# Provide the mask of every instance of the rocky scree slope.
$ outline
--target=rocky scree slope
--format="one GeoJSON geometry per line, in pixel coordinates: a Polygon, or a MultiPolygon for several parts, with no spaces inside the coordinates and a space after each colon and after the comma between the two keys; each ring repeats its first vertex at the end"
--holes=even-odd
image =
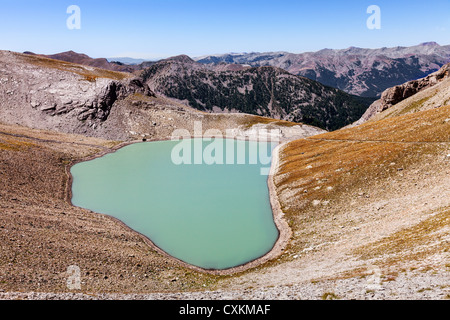
{"type": "Polygon", "coordinates": [[[58,61],[46,58],[4,51],[0,51],[0,121],[7,123],[12,123],[40,129],[54,129],[66,132],[85,133],[90,133],[107,119],[115,103],[135,94],[150,97],[154,96],[153,92],[139,79],[128,74],[58,61]]]}

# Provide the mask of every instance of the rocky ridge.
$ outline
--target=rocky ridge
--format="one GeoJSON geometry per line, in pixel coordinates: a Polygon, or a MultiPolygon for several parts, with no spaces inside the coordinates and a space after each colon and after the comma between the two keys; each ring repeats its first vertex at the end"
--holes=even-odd
{"type": "Polygon", "coordinates": [[[195,59],[197,61],[207,65],[213,66],[224,62],[228,64],[243,64],[255,67],[262,66],[273,66],[281,68],[293,74],[303,76],[308,78],[355,95],[370,97],[380,96],[384,90],[408,81],[424,77],[430,73],[437,70],[446,63],[450,62],[450,46],[441,46],[433,41],[414,46],[372,49],[353,47],[338,50],[330,49],[325,49],[315,52],[308,52],[299,54],[284,52],[229,54],[201,57],[195,59]]]}
{"type": "Polygon", "coordinates": [[[28,51],[23,54],[40,56],[41,57],[79,64],[94,67],[112,71],[127,72],[131,73],[135,71],[137,67],[115,62],[111,62],[104,58],[92,58],[84,54],[73,52],[75,51],[70,51],[49,55],[37,54],[28,51]]]}
{"type": "Polygon", "coordinates": [[[384,91],[380,99],[374,102],[354,125],[358,125],[373,119],[378,119],[384,115],[397,111],[396,113],[405,113],[434,108],[446,105],[450,102],[449,86],[450,74],[450,64],[446,64],[437,71],[421,79],[410,81],[405,83],[388,89],[384,91]],[[386,111],[394,106],[396,106],[395,110],[386,111]]]}
{"type": "Polygon", "coordinates": [[[1,85],[0,96],[0,121],[7,123],[16,123],[38,128],[49,128],[53,125],[63,127],[68,131],[79,131],[81,127],[96,127],[107,119],[114,104],[132,95],[139,94],[149,97],[154,97],[153,92],[137,78],[125,73],[109,72],[97,68],[59,62],[45,58],[38,58],[21,54],[4,51],[0,51],[0,81],[1,85]]]}
{"type": "Polygon", "coordinates": [[[8,292],[0,293],[0,300],[124,300],[245,300],[343,300],[437,300],[450,299],[450,288],[442,285],[442,278],[448,277],[447,272],[433,272],[422,269],[404,272],[397,277],[395,281],[382,280],[378,283],[371,280],[373,273],[369,268],[366,277],[323,281],[307,282],[286,286],[275,286],[264,288],[251,288],[240,291],[223,290],[191,292],[134,294],[102,293],[89,294],[77,293],[8,292]]]}
{"type": "MultiPolygon", "coordinates": [[[[323,132],[321,129],[306,125],[272,120],[261,117],[244,114],[207,114],[170,99],[155,95],[148,85],[141,77],[126,73],[112,71],[36,56],[4,51],[0,51],[0,122],[7,124],[16,124],[31,128],[53,130],[66,133],[73,133],[113,140],[160,139],[167,139],[175,129],[183,128],[192,131],[196,122],[202,123],[205,130],[212,128],[223,130],[228,129],[235,129],[237,133],[242,132],[261,122],[263,126],[280,128],[284,130],[283,137],[292,136],[301,137],[323,132]]],[[[195,63],[186,56],[174,57],[180,64],[195,63]]]]}
{"type": "Polygon", "coordinates": [[[72,63],[78,63],[88,66],[100,66],[105,69],[132,72],[142,78],[142,82],[146,82],[157,94],[165,96],[196,109],[208,112],[241,112],[314,125],[328,130],[337,129],[358,119],[374,99],[365,99],[349,95],[339,90],[327,87],[303,77],[293,75],[281,68],[270,66],[253,68],[248,65],[222,62],[214,65],[207,65],[196,62],[186,55],[181,55],[155,62],[145,62],[139,65],[123,66],[108,62],[104,59],[92,59],[85,55],[72,52],[67,52],[48,56],[36,55],[72,63]]]}

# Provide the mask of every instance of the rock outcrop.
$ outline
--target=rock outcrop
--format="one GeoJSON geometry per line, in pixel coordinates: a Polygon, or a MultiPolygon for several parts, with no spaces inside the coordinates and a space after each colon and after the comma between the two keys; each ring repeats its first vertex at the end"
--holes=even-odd
{"type": "Polygon", "coordinates": [[[450,64],[445,64],[441,69],[436,72],[431,74],[426,77],[421,79],[408,82],[401,85],[390,88],[384,91],[380,100],[379,111],[383,111],[400,102],[412,96],[422,90],[428,88],[437,84],[450,76],[450,64]]]}
{"type": "Polygon", "coordinates": [[[392,107],[424,90],[435,86],[447,79],[450,79],[450,63],[445,65],[439,70],[421,79],[411,81],[388,89],[384,91],[380,99],[374,102],[367,110],[361,118],[353,125],[358,125],[370,120],[378,114],[392,107]]]}

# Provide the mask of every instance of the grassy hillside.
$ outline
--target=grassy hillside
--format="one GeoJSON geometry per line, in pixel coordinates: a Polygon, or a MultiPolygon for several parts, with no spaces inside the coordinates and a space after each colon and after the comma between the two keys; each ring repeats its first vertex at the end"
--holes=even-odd
{"type": "Polygon", "coordinates": [[[51,68],[74,73],[83,76],[86,80],[90,81],[94,81],[98,78],[105,78],[115,80],[123,80],[127,78],[131,78],[132,74],[127,73],[107,70],[94,67],[86,66],[79,64],[73,63],[47,58],[41,56],[37,56],[24,54],[16,54],[17,59],[22,59],[23,63],[27,63],[44,68],[51,68]]]}
{"type": "Polygon", "coordinates": [[[371,119],[374,121],[390,118],[413,113],[420,111],[428,110],[445,106],[450,104],[450,79],[446,79],[436,85],[419,92],[412,96],[400,102],[386,110],[376,115],[371,119]]]}
{"type": "Polygon", "coordinates": [[[444,270],[449,266],[448,254],[450,247],[448,236],[450,225],[450,106],[403,116],[379,121],[372,121],[358,127],[328,133],[288,143],[281,151],[280,167],[275,180],[281,204],[294,235],[288,251],[270,272],[277,275],[276,268],[297,266],[300,270],[307,261],[315,261],[317,268],[329,277],[334,273],[336,277],[363,275],[368,264],[378,265],[386,275],[393,274],[419,268],[428,268],[432,270],[444,270]],[[350,269],[343,261],[352,261],[350,269]],[[323,270],[327,264],[331,268],[327,271],[323,270]],[[302,256],[295,260],[292,256],[302,256]]]}

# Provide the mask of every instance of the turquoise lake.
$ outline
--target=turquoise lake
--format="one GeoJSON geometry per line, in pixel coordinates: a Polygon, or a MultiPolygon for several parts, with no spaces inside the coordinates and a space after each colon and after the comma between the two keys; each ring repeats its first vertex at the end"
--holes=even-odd
{"type": "MultiPolygon", "coordinates": [[[[271,208],[267,183],[268,176],[261,174],[261,168],[268,168],[271,164],[252,163],[251,158],[256,149],[266,154],[269,160],[274,146],[267,142],[257,142],[223,139],[216,139],[215,143],[222,143],[223,147],[222,151],[212,153],[216,156],[223,152],[223,164],[175,164],[171,153],[180,143],[176,141],[149,142],[132,144],[99,158],[74,165],[71,169],[73,178],[72,191],[72,204],[77,206],[117,218],[133,229],[146,236],[157,246],[172,256],[192,265],[208,269],[226,269],[244,264],[262,256],[271,250],[278,238],[278,231],[275,225],[271,208]],[[245,150],[247,161],[239,163],[237,150],[245,150]],[[229,164],[234,155],[234,164],[229,164]]],[[[183,142],[202,147],[200,152],[211,149],[211,142],[200,139],[192,139],[183,142]]],[[[190,156],[193,163],[198,154],[193,151],[190,156]]]]}

